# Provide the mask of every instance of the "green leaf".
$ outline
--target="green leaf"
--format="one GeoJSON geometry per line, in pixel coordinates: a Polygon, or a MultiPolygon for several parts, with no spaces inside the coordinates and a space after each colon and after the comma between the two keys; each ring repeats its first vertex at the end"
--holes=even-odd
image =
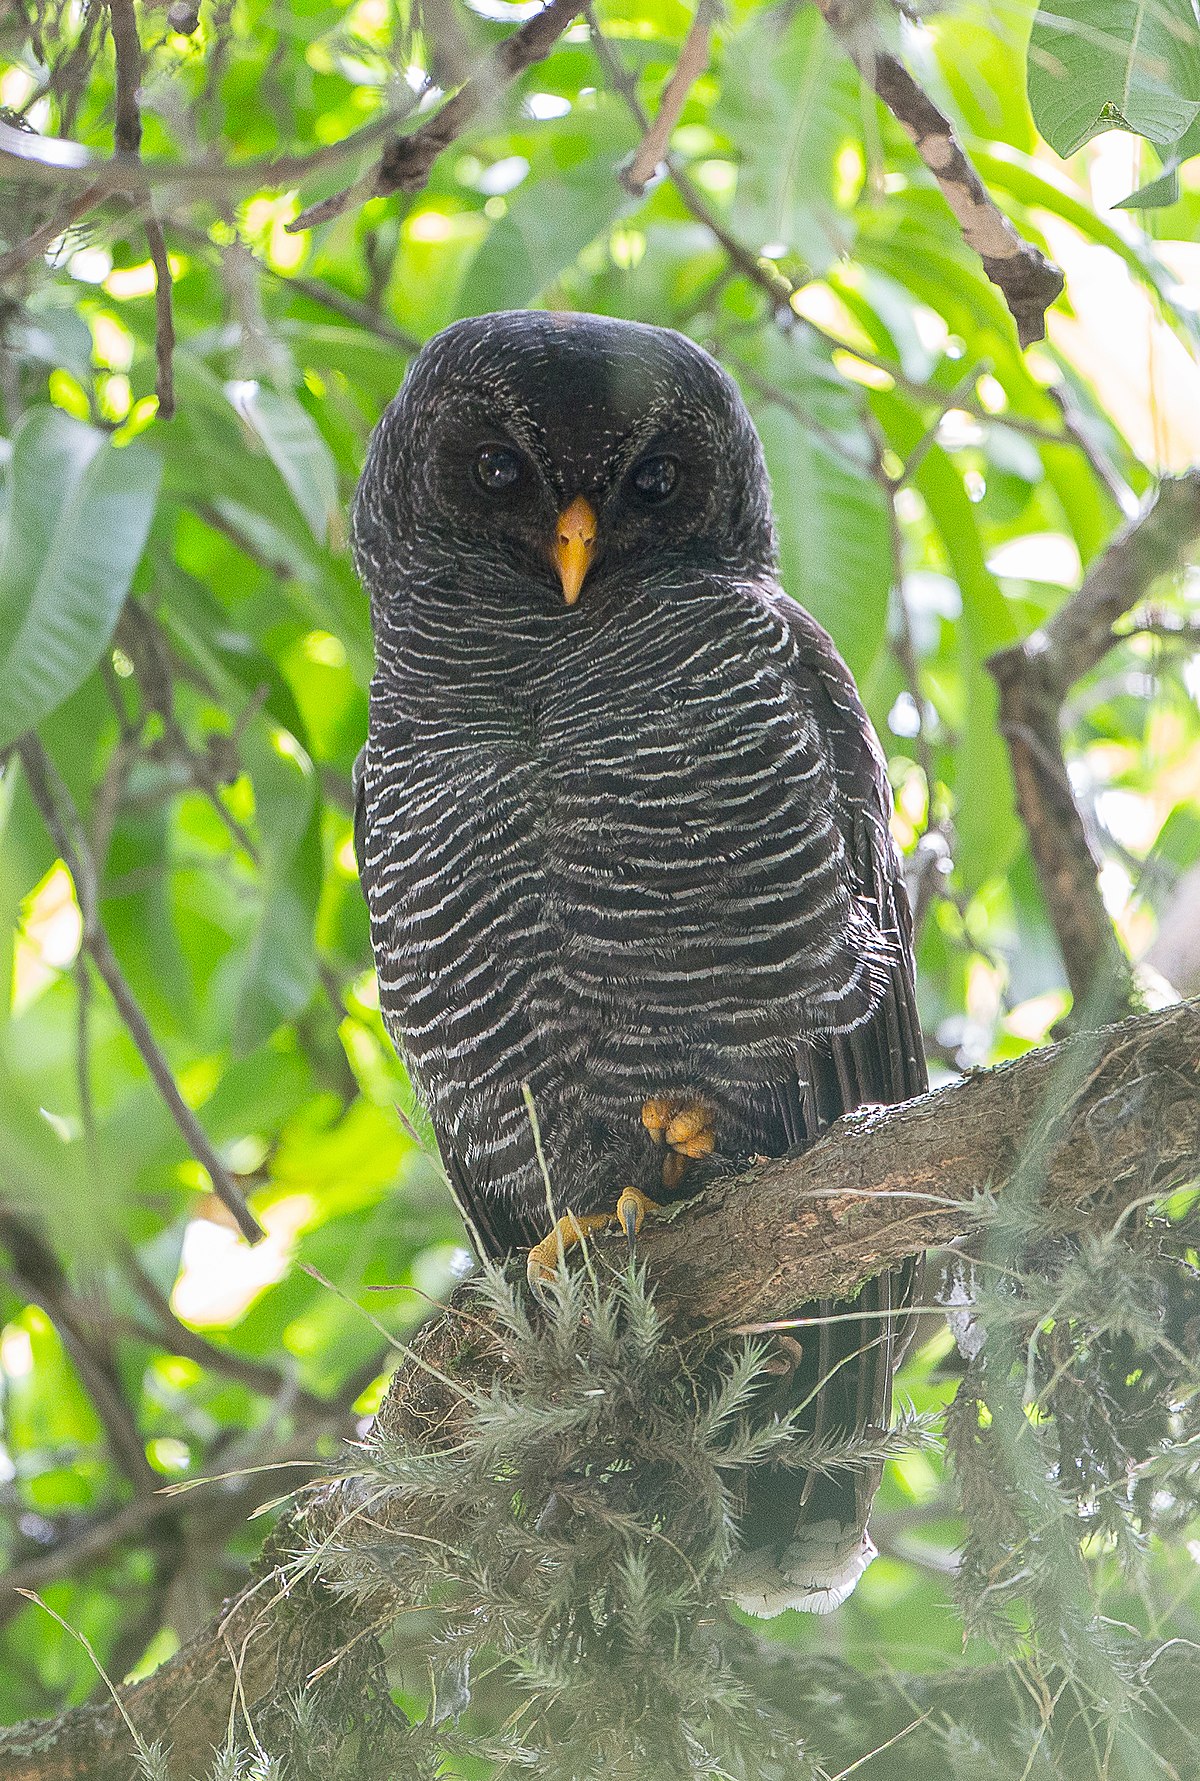
{"type": "Polygon", "coordinates": [[[317,542],[324,543],[339,506],[336,468],[330,451],[310,414],[295,398],[281,394],[253,380],[233,382],[225,387],[232,405],[263,446],[280,473],[317,542]]]}
{"type": "Polygon", "coordinates": [[[1200,153],[1200,112],[1180,138],[1163,151],[1163,167],[1159,175],[1118,203],[1115,208],[1136,210],[1166,207],[1176,202],[1179,196],[1178,169],[1188,160],[1200,153]]]}
{"type": "Polygon", "coordinates": [[[496,222],[466,270],[455,304],[457,314],[465,316],[527,305],[548,287],[607,226],[634,207],[616,179],[615,170],[625,145],[623,120],[610,103],[564,121],[547,140],[524,183],[509,197],[506,215],[496,222]]]}
{"type": "Polygon", "coordinates": [[[864,677],[883,639],[893,570],[890,534],[885,493],[871,472],[871,452],[853,391],[825,364],[801,345],[769,339],[761,356],[767,383],[779,391],[789,406],[757,396],[752,383],[745,389],[763,441],[772,478],[783,586],[830,631],[855,675],[864,677]]]}
{"type": "MultiPolygon", "coordinates": [[[[997,691],[984,663],[993,652],[1017,640],[1016,621],[986,561],[978,508],[970,501],[955,463],[938,443],[928,449],[913,478],[939,536],[948,566],[963,596],[962,620],[958,632],[959,669],[965,694],[964,735],[954,761],[955,823],[958,843],[956,861],[961,878],[970,890],[1006,867],[1020,842],[1006,745],[999,730],[997,691]]],[[[880,392],[874,399],[890,440],[904,456],[914,449],[921,435],[921,421],[905,400],[893,392],[880,392]]]]}
{"type": "Polygon", "coordinates": [[[722,112],[741,147],[732,217],[733,230],[754,250],[778,240],[802,255],[810,266],[824,270],[837,256],[846,218],[837,216],[830,194],[838,152],[857,129],[860,113],[859,78],[851,62],[838,48],[816,8],[761,10],[728,41],[722,64],[722,112]]]}
{"type": "Polygon", "coordinates": [[[52,408],[38,408],[24,416],[14,441],[0,572],[0,632],[6,640],[5,674],[0,682],[0,747],[8,744],[51,714],[75,691],[98,662],[112,636],[147,536],[156,503],[161,467],[156,454],[140,442],[118,449],[104,434],[52,408]]]}
{"type": "Polygon", "coordinates": [[[243,751],[252,775],[264,862],[261,912],[251,942],[234,1018],[234,1047],[244,1055],[266,1041],[276,1028],[299,1012],[311,997],[317,980],[313,930],[322,877],[320,811],[315,770],[311,758],[291,734],[279,728],[257,724],[243,751]]]}
{"type": "Polygon", "coordinates": [[[1120,128],[1142,135],[1161,148],[1178,140],[1200,112],[1200,31],[1191,0],[1044,0],[1033,23],[1028,60],[1028,93],[1035,121],[1045,140],[1065,159],[1105,129],[1120,128]]]}

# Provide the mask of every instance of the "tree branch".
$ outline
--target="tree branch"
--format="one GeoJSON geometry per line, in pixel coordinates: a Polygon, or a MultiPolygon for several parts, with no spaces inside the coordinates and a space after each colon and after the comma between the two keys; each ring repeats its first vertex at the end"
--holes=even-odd
{"type": "MultiPolygon", "coordinates": [[[[118,156],[139,162],[142,128],[138,91],[142,76],[143,60],[133,0],[107,0],[116,64],[114,143],[118,156]]],[[[174,413],[173,355],[175,340],[172,301],[172,276],[162,228],[151,199],[143,228],[155,273],[157,392],[159,418],[170,419],[174,413]]]]}
{"type": "Polygon", "coordinates": [[[628,164],[621,169],[618,176],[623,186],[634,196],[641,197],[666,157],[670,137],[678,121],[692,86],[708,65],[710,34],[715,8],[714,0],[699,0],[694,18],[682,48],[678,62],[664,89],[656,117],[645,129],[642,140],[628,164]]]}
{"type": "Polygon", "coordinates": [[[1022,239],[990,195],[947,120],[902,63],[884,47],[874,22],[872,0],[815,0],[823,16],[861,74],[910,137],[920,157],[937,182],[968,246],[977,254],[989,279],[999,288],[1015,320],[1022,348],[1045,337],[1045,312],[1065,288],[1062,273],[1032,244],[1022,239]]]}
{"type": "Polygon", "coordinates": [[[192,1154],[209,1175],[214,1193],[223,1203],[248,1241],[255,1242],[264,1234],[192,1109],[186,1103],[142,1010],[128,984],[98,914],[94,866],[76,812],[69,824],[63,820],[51,783],[49,760],[40,742],[31,733],[18,746],[32,796],[75,886],[83,923],[83,943],[105,983],[148,1070],[192,1154]]]}
{"type": "Polygon", "coordinates": [[[372,172],[349,187],[311,206],[286,225],[288,232],[299,232],[330,220],[366,197],[416,192],[422,189],[438,156],[457,138],[495,94],[526,69],[545,58],[579,12],[581,0],[547,0],[541,10],[507,38],[432,118],[407,135],[392,138],[372,172]]]}
{"type": "Polygon", "coordinates": [[[1042,628],[1020,644],[997,653],[987,663],[999,687],[1001,727],[1010,749],[1018,810],[1027,832],[1042,891],[1060,946],[1075,1004],[1080,1008],[1092,993],[1104,996],[1107,1015],[1134,1007],[1137,999],[1131,967],[1115,935],[1099,889],[1096,860],[1072,792],[1060,731],[1062,705],[1073,683],[1094,669],[1118,639],[1113,625],[1143,598],[1158,577],[1180,570],[1200,536],[1200,470],[1163,480],[1153,500],[1090,567],[1079,590],[1042,628]]]}
{"type": "MultiPolygon", "coordinates": [[[[679,1326],[719,1331],[787,1315],[813,1298],[844,1296],[880,1269],[971,1230],[990,1197],[1034,1190],[1062,1231],[1110,1226],[1128,1209],[1195,1181],[1200,1163],[1200,1001],[1082,1034],[896,1107],[862,1111],[838,1122],[818,1145],[804,1154],[758,1166],[644,1229],[641,1248],[662,1309],[679,1326]]],[[[126,1708],[146,1740],[161,1737],[181,1764],[201,1767],[210,1745],[224,1734],[235,1689],[227,1652],[243,1652],[237,1697],[250,1712],[281,1680],[295,1688],[306,1674],[288,1668],[299,1625],[338,1605],[313,1576],[289,1572],[284,1555],[337,1529],[349,1541],[363,1510],[351,1484],[330,1481],[314,1487],[277,1532],[256,1583],[228,1607],[222,1619],[145,1680],[122,1692],[126,1708]]],[[[504,1347],[467,1286],[421,1334],[394,1378],[380,1416],[384,1427],[431,1451],[455,1441],[472,1389],[504,1366],[504,1347]]],[[[80,1709],[51,1724],[0,1733],[0,1766],[8,1781],[125,1781],[130,1736],[113,1706],[80,1709]]],[[[621,1264],[621,1243],[610,1238],[593,1245],[593,1255],[621,1264]]],[[[359,1601],[352,1614],[360,1633],[371,1612],[359,1601]]]]}

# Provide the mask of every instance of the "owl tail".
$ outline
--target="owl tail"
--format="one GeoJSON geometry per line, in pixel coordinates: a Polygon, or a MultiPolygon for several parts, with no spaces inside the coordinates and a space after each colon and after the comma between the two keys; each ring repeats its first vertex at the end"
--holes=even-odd
{"type": "Polygon", "coordinates": [[[911,1265],[869,1281],[853,1303],[824,1301],[801,1309],[792,1328],[793,1365],[775,1379],[760,1401],[765,1410],[797,1419],[798,1437],[826,1456],[825,1470],[765,1464],[748,1472],[739,1525],[742,1549],[726,1578],[726,1586],[739,1608],[760,1617],[772,1617],[790,1608],[813,1613],[830,1613],[846,1600],[877,1553],[867,1523],[884,1468],[877,1458],[852,1461],[857,1435],[878,1435],[891,1424],[891,1380],[905,1342],[905,1306],[910,1303],[915,1279],[911,1265]]]}
{"type": "MultiPolygon", "coordinates": [[[[769,1619],[789,1609],[818,1614],[830,1613],[846,1600],[877,1553],[865,1522],[878,1476],[869,1479],[821,1479],[794,1521],[790,1534],[783,1532],[774,1542],[742,1551],[727,1576],[726,1585],[736,1605],[746,1613],[769,1619]]],[[[799,1486],[795,1474],[776,1472],[771,1480],[781,1494],[799,1486]]],[[[776,1514],[785,1506],[776,1498],[776,1514]]]]}

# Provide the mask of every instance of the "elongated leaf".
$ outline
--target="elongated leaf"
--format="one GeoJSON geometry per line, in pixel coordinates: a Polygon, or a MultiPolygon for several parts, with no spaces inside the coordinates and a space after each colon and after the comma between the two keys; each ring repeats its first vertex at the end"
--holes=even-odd
{"type": "Polygon", "coordinates": [[[1178,140],[1163,149],[1163,168],[1159,175],[1121,201],[1115,208],[1134,209],[1150,209],[1168,206],[1177,201],[1179,194],[1178,169],[1188,160],[1200,154],[1200,112],[1178,140]]]}
{"type": "Polygon", "coordinates": [[[296,400],[251,380],[227,385],[230,400],[262,444],[287,485],[299,509],[318,543],[326,541],[330,524],[338,510],[337,476],[331,452],[307,410],[296,400]]]}
{"type": "Polygon", "coordinates": [[[830,192],[837,155],[857,125],[861,112],[858,77],[851,61],[838,50],[816,8],[757,10],[728,43],[723,61],[723,113],[742,144],[733,213],[736,232],[754,249],[777,241],[800,253],[811,267],[823,270],[837,257],[839,229],[845,229],[845,218],[836,221],[830,192]]]}
{"type": "Polygon", "coordinates": [[[1162,147],[1177,141],[1200,112],[1200,29],[1191,0],[1043,0],[1033,24],[1028,60],[1028,92],[1034,119],[1045,140],[1062,156],[1069,156],[1100,132],[1114,127],[1129,130],[1162,147]]]}
{"type": "Polygon", "coordinates": [[[614,221],[634,207],[615,178],[613,169],[628,145],[624,120],[612,104],[603,104],[590,112],[562,120],[536,157],[530,177],[510,196],[507,214],[496,222],[466,270],[455,304],[456,313],[463,316],[527,305],[576,260],[581,251],[614,221]]]}
{"type": "Polygon", "coordinates": [[[870,448],[848,387],[827,367],[800,347],[767,341],[764,364],[767,386],[779,391],[789,405],[762,399],[752,385],[746,389],[763,441],[772,478],[783,586],[830,631],[856,676],[864,677],[884,637],[893,563],[885,495],[870,469],[870,448]]]}
{"type": "MultiPolygon", "coordinates": [[[[1006,746],[999,730],[996,687],[984,664],[994,651],[1017,640],[1017,622],[986,562],[978,508],[970,501],[957,466],[939,444],[932,445],[923,458],[913,479],[940,537],[947,564],[962,594],[962,620],[958,629],[959,669],[964,689],[965,735],[954,760],[953,787],[956,801],[957,861],[961,877],[973,889],[993,874],[1004,871],[1020,841],[1006,746]]],[[[916,447],[922,424],[903,398],[883,391],[874,398],[891,443],[905,456],[916,447]]]]}
{"type": "Polygon", "coordinates": [[[313,992],[317,978],[313,928],[322,879],[320,811],[315,770],[306,752],[289,733],[258,724],[244,750],[254,784],[263,859],[262,907],[249,952],[234,1019],[235,1048],[244,1054],[263,1043],[278,1026],[299,1012],[313,992]]]}
{"type": "Polygon", "coordinates": [[[33,409],[22,422],[14,443],[3,563],[0,567],[0,633],[6,640],[5,672],[0,682],[0,746],[4,746],[40,722],[76,690],[97,663],[110,640],[144,546],[155,507],[161,471],[157,455],[141,442],[119,449],[101,433],[53,408],[33,409]]]}

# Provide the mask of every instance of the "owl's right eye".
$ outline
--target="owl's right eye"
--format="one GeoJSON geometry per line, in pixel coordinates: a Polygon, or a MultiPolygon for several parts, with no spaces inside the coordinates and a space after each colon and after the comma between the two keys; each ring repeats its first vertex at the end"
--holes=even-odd
{"type": "Polygon", "coordinates": [[[485,446],[477,454],[474,470],[477,481],[488,493],[501,493],[512,487],[520,477],[521,461],[517,452],[511,448],[503,445],[494,444],[485,446]]]}

